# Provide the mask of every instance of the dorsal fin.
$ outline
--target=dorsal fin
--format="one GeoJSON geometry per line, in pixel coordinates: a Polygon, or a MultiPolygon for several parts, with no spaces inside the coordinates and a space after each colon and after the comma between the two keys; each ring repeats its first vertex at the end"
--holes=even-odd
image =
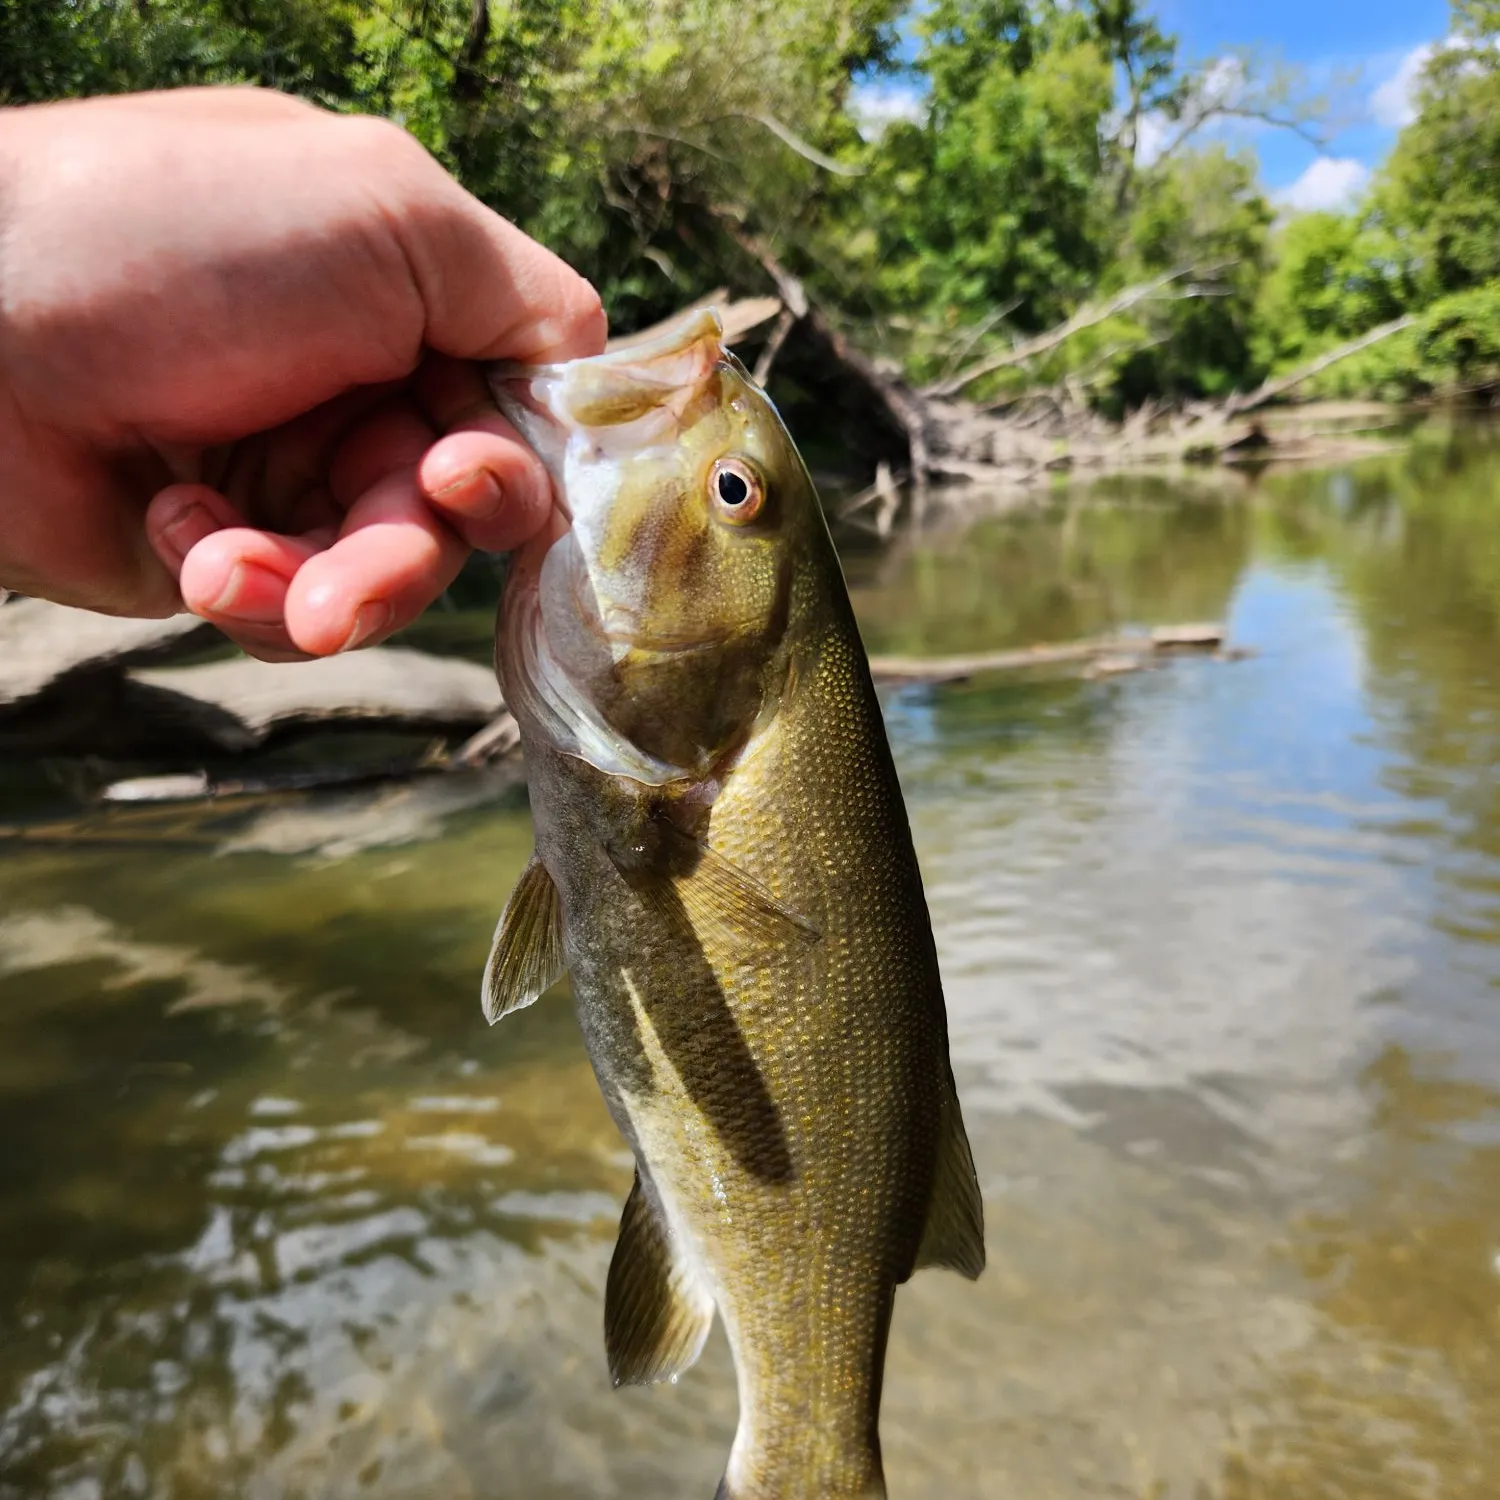
{"type": "Polygon", "coordinates": [[[615,1385],[646,1384],[675,1378],[697,1360],[711,1327],[714,1311],[712,1298],[673,1247],[671,1235],[643,1188],[638,1172],[622,1214],[619,1234],[607,1277],[605,1301],[605,1339],[610,1372],[615,1385]]]}
{"type": "Polygon", "coordinates": [[[485,1017],[492,1024],[510,1012],[531,1004],[564,973],[566,966],[563,951],[561,908],[556,886],[535,852],[514,888],[498,924],[486,969],[482,1000],[485,1017]]]}
{"type": "Polygon", "coordinates": [[[985,1266],[982,1198],[950,1070],[944,1094],[940,1124],[940,1142],[932,1192],[923,1233],[913,1269],[940,1265],[956,1270],[971,1280],[977,1278],[985,1266]]]}

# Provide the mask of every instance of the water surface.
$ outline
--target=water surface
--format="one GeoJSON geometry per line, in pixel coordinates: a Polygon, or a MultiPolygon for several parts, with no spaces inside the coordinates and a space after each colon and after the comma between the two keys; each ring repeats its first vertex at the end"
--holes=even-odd
{"type": "MultiPolygon", "coordinates": [[[[990,1268],[978,1285],[927,1271],[899,1295],[883,1423],[893,1497],[1480,1500],[1500,1472],[1500,447],[1483,434],[1432,427],[1401,456],[1245,484],[1120,482],[1068,490],[1046,505],[848,557],[856,604],[872,650],[926,653],[1003,647],[1154,623],[1224,617],[1248,661],[1191,660],[1120,678],[1013,677],[901,690],[886,701],[944,963],[957,1072],[986,1199],[990,1268]]],[[[80,842],[0,848],[0,1497],[7,1500],[708,1498],[734,1430],[733,1377],[721,1339],[677,1387],[612,1393],[600,1341],[603,1277],[629,1170],[559,995],[488,1030],[478,1016],[478,978],[497,911],[530,849],[524,795],[504,778],[476,776],[305,800],[196,819],[114,818],[80,842]]],[[[483,650],[470,621],[437,620],[452,644],[483,650]]]]}

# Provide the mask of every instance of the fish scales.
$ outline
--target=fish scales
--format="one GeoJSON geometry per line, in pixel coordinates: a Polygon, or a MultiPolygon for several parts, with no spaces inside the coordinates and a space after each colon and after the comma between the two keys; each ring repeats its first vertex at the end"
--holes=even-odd
{"type": "Polygon", "coordinates": [[[723,1320],[735,1361],[742,1415],[719,1495],[728,1500],[833,1500],[884,1495],[877,1424],[893,1291],[919,1263],[945,1263],[976,1275],[984,1259],[978,1194],[952,1081],[936,954],[900,789],[841,573],[809,479],[770,404],[718,343],[716,322],[700,318],[659,347],[580,364],[606,367],[608,398],[582,402],[569,370],[497,373],[499,399],[548,462],[568,519],[516,560],[503,602],[497,659],[527,757],[538,851],[498,930],[485,996],[491,1018],[534,998],[540,982],[567,968],[596,1078],[639,1167],[606,1290],[606,1345],[617,1382],[675,1377],[696,1358],[715,1311],[723,1320]],[[512,911],[551,911],[539,927],[512,911]]]}

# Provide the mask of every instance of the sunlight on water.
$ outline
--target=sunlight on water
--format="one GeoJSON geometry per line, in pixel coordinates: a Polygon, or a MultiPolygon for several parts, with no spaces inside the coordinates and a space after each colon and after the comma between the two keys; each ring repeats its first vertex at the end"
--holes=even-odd
{"type": "MultiPolygon", "coordinates": [[[[990,1268],[977,1286],[925,1272],[898,1299],[883,1425],[893,1497],[1481,1500],[1500,1471],[1500,661],[1500,447],[1485,435],[1432,428],[1402,457],[1220,490],[1117,482],[848,561],[871,648],[929,653],[1061,639],[1132,625],[1224,618],[1248,661],[1190,660],[1106,681],[1001,678],[893,693],[886,702],[943,958],[958,1075],[987,1203],[990,1268]]],[[[602,1282],[630,1164],[598,1098],[566,1001],[553,996],[490,1031],[479,1017],[478,980],[497,913],[530,848],[524,799],[505,778],[472,775],[196,818],[133,814],[109,846],[13,846],[0,853],[0,1386],[2,1500],[657,1497],[708,1500],[734,1428],[733,1377],[720,1339],[677,1387],[612,1393],[601,1350],[602,1282]]]]}

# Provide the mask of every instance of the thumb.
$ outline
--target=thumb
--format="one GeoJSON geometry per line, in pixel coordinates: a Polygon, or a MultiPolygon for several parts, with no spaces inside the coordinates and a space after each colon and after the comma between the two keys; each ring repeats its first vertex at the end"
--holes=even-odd
{"type": "Polygon", "coordinates": [[[426,313],[425,343],[442,353],[471,360],[506,359],[542,363],[598,354],[604,347],[608,324],[598,295],[590,283],[554,255],[459,186],[407,133],[384,122],[368,121],[371,132],[386,137],[379,150],[383,196],[390,209],[387,220],[403,252],[426,313]],[[407,143],[399,151],[391,149],[390,133],[407,143]]]}

